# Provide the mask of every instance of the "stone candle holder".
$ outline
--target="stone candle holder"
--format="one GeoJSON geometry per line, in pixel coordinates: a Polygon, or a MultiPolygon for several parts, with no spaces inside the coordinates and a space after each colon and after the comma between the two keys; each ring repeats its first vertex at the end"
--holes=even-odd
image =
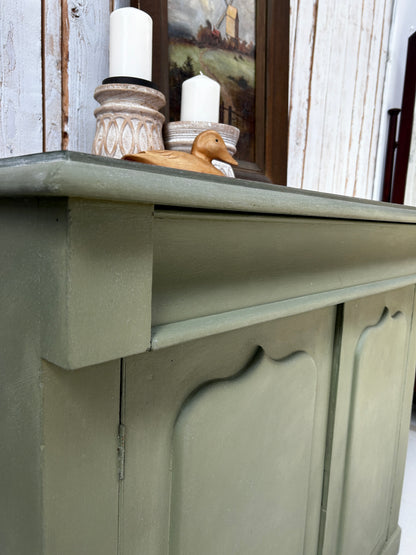
{"type": "Polygon", "coordinates": [[[93,154],[115,158],[120,158],[126,154],[133,154],[146,150],[164,150],[162,128],[165,118],[159,111],[166,103],[165,96],[159,91],[148,86],[119,82],[103,84],[95,89],[94,98],[101,104],[94,112],[96,119],[96,132],[92,149],[93,154]]]}
{"type": "MultiPolygon", "coordinates": [[[[208,129],[216,130],[221,135],[230,154],[234,156],[240,132],[238,128],[230,125],[220,123],[187,121],[179,121],[166,124],[164,137],[165,141],[165,148],[169,150],[175,150],[187,152],[191,152],[191,150],[194,140],[198,134],[208,129]]],[[[213,160],[212,164],[224,174],[229,177],[235,177],[232,166],[224,162],[213,160]]]]}

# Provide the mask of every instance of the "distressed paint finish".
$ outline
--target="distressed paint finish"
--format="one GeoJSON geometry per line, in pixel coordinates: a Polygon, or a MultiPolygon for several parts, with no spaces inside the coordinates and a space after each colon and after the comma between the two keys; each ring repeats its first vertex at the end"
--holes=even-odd
{"type": "Polygon", "coordinates": [[[42,75],[41,52],[41,0],[14,0],[1,3],[0,32],[1,41],[0,60],[0,157],[7,157],[38,152],[42,151],[42,75]]]}
{"type": "Polygon", "coordinates": [[[288,185],[300,187],[303,181],[303,165],[306,149],[308,123],[309,119],[311,76],[313,60],[313,53],[315,38],[315,25],[317,0],[313,2],[293,2],[291,17],[290,77],[289,104],[289,139],[288,172],[288,185]]]}
{"type": "Polygon", "coordinates": [[[1,30],[2,46],[0,62],[1,72],[1,92],[0,121],[1,130],[0,157],[6,157],[64,148],[80,151],[91,152],[95,129],[94,109],[97,105],[93,97],[94,89],[108,74],[108,40],[109,18],[112,2],[91,3],[84,0],[64,0],[60,3],[49,0],[7,1],[2,4],[1,30]]]}
{"type": "Polygon", "coordinates": [[[95,131],[94,109],[98,106],[93,97],[95,88],[108,76],[108,50],[110,2],[88,2],[84,0],[65,0],[63,4],[67,9],[62,11],[63,27],[66,31],[62,40],[67,43],[68,55],[68,61],[63,70],[67,72],[67,90],[63,89],[64,147],[69,149],[87,153],[91,152],[95,131]]]}
{"type": "Polygon", "coordinates": [[[44,0],[42,4],[43,14],[43,31],[42,52],[43,76],[43,150],[47,151],[60,150],[62,145],[62,71],[61,48],[61,3],[53,0],[44,0]]]}
{"type": "Polygon", "coordinates": [[[381,105],[393,0],[386,0],[382,2],[366,2],[362,0],[350,0],[346,2],[303,2],[294,0],[292,4],[292,21],[297,18],[291,27],[291,72],[289,142],[288,185],[302,188],[366,198],[372,198],[381,105]]]}

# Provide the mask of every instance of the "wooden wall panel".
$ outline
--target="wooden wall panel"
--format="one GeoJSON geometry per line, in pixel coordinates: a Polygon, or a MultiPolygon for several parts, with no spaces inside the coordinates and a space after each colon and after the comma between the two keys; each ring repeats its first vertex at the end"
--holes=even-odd
{"type": "Polygon", "coordinates": [[[341,125],[347,124],[349,131],[348,144],[350,149],[346,152],[348,163],[346,169],[344,191],[339,191],[352,197],[354,193],[365,191],[365,182],[358,174],[358,168],[359,160],[369,154],[366,142],[366,135],[368,130],[364,125],[366,105],[366,98],[368,87],[376,77],[373,73],[369,73],[370,46],[372,29],[375,13],[373,3],[364,0],[360,10],[352,13],[354,27],[357,26],[358,32],[354,42],[348,50],[348,54],[354,58],[355,70],[348,75],[348,79],[353,85],[352,112],[340,114],[342,120],[341,125]]]}
{"type": "MultiPolygon", "coordinates": [[[[303,188],[320,187],[321,190],[327,190],[327,185],[321,178],[322,158],[328,173],[328,166],[333,156],[333,152],[325,150],[325,142],[331,139],[331,151],[333,147],[332,142],[335,129],[335,124],[330,128],[327,121],[331,116],[329,108],[336,100],[336,92],[331,90],[330,85],[336,86],[336,82],[332,83],[333,67],[337,57],[335,36],[337,30],[334,24],[338,17],[339,3],[326,2],[317,4],[315,27],[315,37],[312,54],[312,73],[310,79],[308,104],[309,110],[307,119],[306,144],[304,155],[301,184],[303,188]],[[328,131],[332,137],[327,136],[328,131]],[[333,45],[332,49],[327,47],[333,45]]],[[[336,124],[336,119],[332,118],[333,123],[336,124]]],[[[296,66],[293,71],[297,71],[296,66]]]]}
{"type": "Polygon", "coordinates": [[[94,90],[108,74],[108,53],[109,17],[113,1],[92,3],[81,0],[63,0],[59,2],[52,0],[6,0],[3,4],[0,25],[3,48],[0,53],[1,83],[0,126],[1,130],[0,157],[14,156],[52,150],[67,149],[90,153],[95,130],[95,120],[93,112],[97,104],[93,97],[94,90]]]}
{"type": "Polygon", "coordinates": [[[315,38],[315,29],[317,1],[309,2],[298,0],[292,0],[291,5],[290,55],[289,92],[289,122],[288,185],[300,187],[303,181],[303,165],[306,147],[308,123],[311,79],[315,38]]]}
{"type": "Polygon", "coordinates": [[[351,0],[336,3],[328,1],[312,2],[293,0],[291,4],[292,23],[291,28],[291,69],[288,182],[289,186],[347,195],[371,198],[374,184],[375,163],[387,52],[392,10],[394,0],[373,1],[351,0]]]}
{"type": "Polygon", "coordinates": [[[345,193],[355,196],[372,198],[373,194],[376,159],[385,74],[387,59],[387,51],[393,2],[389,0],[383,2],[377,1],[365,3],[365,47],[360,58],[360,68],[359,79],[362,89],[359,99],[357,114],[360,120],[359,144],[357,160],[355,168],[354,185],[351,192],[346,189],[345,193]]]}
{"type": "Polygon", "coordinates": [[[98,105],[93,96],[95,88],[108,76],[108,51],[110,2],[87,2],[83,0],[63,0],[62,5],[63,35],[63,44],[67,44],[67,63],[64,59],[63,70],[67,75],[63,75],[63,91],[64,148],[77,151],[90,153],[95,132],[95,120],[93,112],[98,105]]]}
{"type": "Polygon", "coordinates": [[[7,157],[38,152],[42,151],[42,75],[41,52],[41,0],[20,0],[6,1],[1,3],[0,32],[1,41],[0,58],[0,157],[7,157]]]}
{"type": "Polygon", "coordinates": [[[43,32],[42,51],[43,73],[43,150],[47,151],[60,150],[62,145],[62,82],[61,37],[61,3],[54,0],[44,0],[42,5],[43,13],[43,32]]]}

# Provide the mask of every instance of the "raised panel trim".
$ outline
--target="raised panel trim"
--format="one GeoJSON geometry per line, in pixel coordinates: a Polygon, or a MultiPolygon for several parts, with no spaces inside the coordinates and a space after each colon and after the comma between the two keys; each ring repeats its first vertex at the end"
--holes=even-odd
{"type": "MultiPolygon", "coordinates": [[[[195,553],[214,554],[220,549],[227,553],[258,552],[267,553],[278,544],[287,554],[304,551],[307,532],[307,516],[310,503],[310,490],[313,432],[315,423],[316,391],[318,380],[317,368],[312,357],[304,351],[298,351],[282,359],[274,360],[259,348],[251,362],[241,371],[231,377],[212,380],[197,387],[187,398],[180,410],[173,431],[170,555],[195,553]],[[289,459],[285,456],[291,449],[293,454],[289,459]],[[271,465],[270,456],[276,461],[271,465]]],[[[321,499],[313,499],[319,505],[321,499]]]]}

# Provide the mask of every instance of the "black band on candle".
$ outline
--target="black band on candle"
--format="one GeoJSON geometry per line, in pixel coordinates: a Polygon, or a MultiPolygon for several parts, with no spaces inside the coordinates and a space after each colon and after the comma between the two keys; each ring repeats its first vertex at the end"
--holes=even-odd
{"type": "Polygon", "coordinates": [[[153,82],[144,79],[127,76],[112,76],[114,77],[109,77],[103,80],[102,85],[115,83],[124,84],[131,84],[149,87],[154,89],[159,90],[157,86],[153,82]]]}

